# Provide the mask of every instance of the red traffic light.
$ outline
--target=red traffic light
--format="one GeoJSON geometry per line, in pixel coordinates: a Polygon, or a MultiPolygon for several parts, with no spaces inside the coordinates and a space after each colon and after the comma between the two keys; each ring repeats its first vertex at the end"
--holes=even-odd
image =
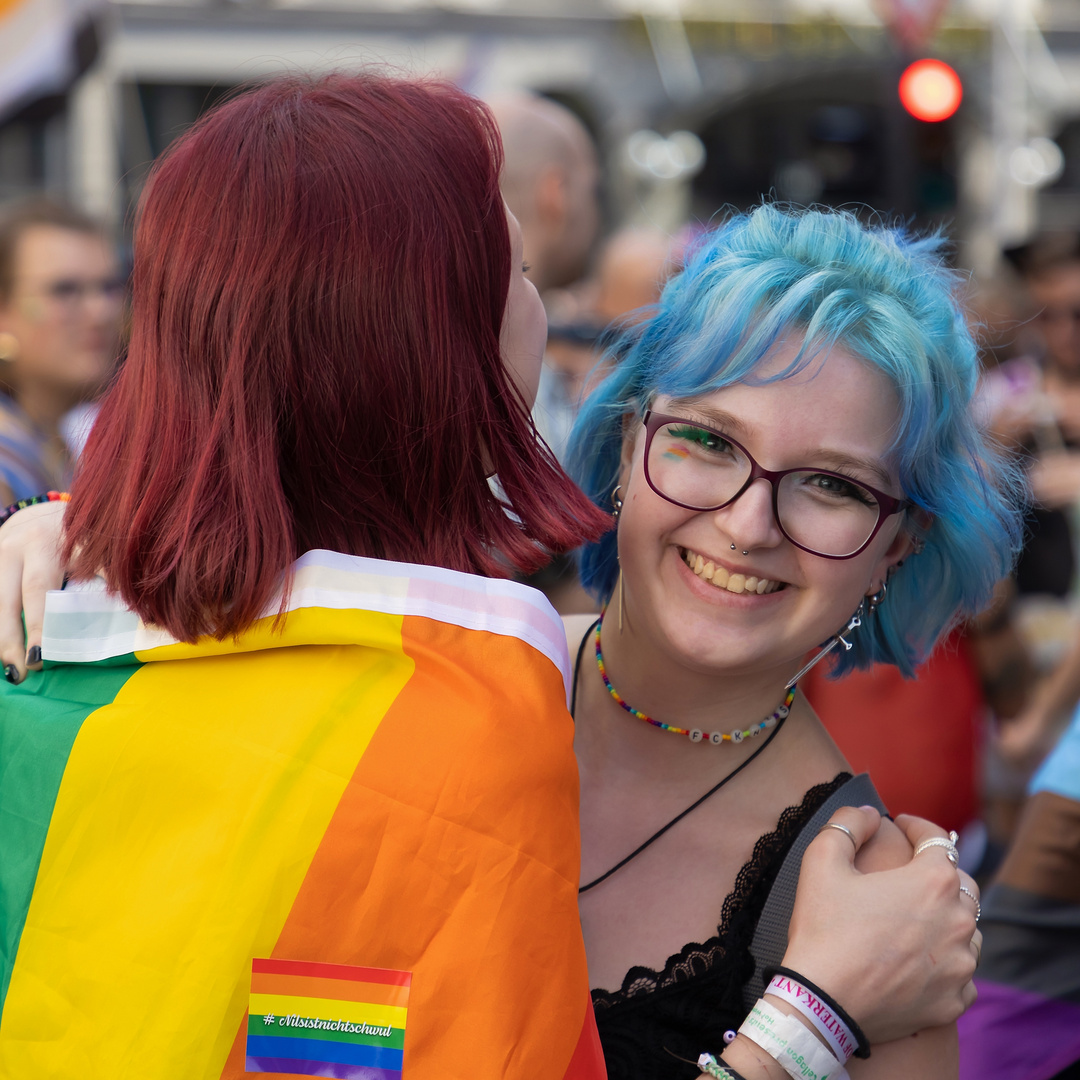
{"type": "Polygon", "coordinates": [[[904,107],[915,119],[931,122],[943,121],[953,115],[961,103],[963,92],[961,81],[954,69],[944,62],[934,59],[921,59],[914,62],[905,69],[899,81],[899,96],[904,107]]]}

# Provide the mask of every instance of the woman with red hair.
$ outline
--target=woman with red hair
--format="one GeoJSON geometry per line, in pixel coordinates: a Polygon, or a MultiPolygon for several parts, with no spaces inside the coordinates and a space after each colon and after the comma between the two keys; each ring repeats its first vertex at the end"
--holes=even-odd
{"type": "Polygon", "coordinates": [[[0,947],[0,1075],[40,1077],[237,1076],[245,1071],[378,1078],[409,1074],[602,1076],[577,915],[576,777],[565,698],[562,625],[538,593],[497,576],[529,571],[607,526],[535,436],[529,417],[547,330],[542,305],[521,269],[521,233],[500,199],[500,136],[484,105],[450,86],[364,77],[279,80],[238,97],[197,123],[154,167],[137,216],[130,350],[94,428],[64,524],[74,586],[43,645],[50,671],[4,689],[0,718],[4,781],[0,849],[3,943],[0,947]]]}
{"type": "MultiPolygon", "coordinates": [[[[132,337],[126,362],[105,400],[72,492],[62,551],[74,584],[49,596],[41,648],[12,659],[16,617],[0,627],[7,681],[0,683],[0,1074],[43,1079],[236,1077],[253,1072],[395,1080],[400,1077],[603,1077],[577,909],[579,873],[577,777],[566,697],[571,672],[561,622],[539,593],[503,578],[602,533],[609,522],[564,476],[528,420],[545,339],[543,309],[520,269],[521,233],[499,198],[500,141],[486,108],[444,84],[337,76],[314,82],[290,78],[245,93],[204,118],[156,164],[142,199],[135,240],[132,337]]],[[[860,1001],[862,1022],[914,1032],[950,1010],[961,985],[942,960],[932,901],[912,893],[912,875],[856,875],[846,843],[812,845],[790,932],[803,972],[845,973],[844,1000],[860,1001]],[[869,964],[834,959],[888,955],[897,975],[884,995],[869,964]]],[[[0,558],[0,612],[54,567],[60,504],[21,514],[5,530],[0,558]]],[[[857,848],[879,819],[864,812],[843,828],[857,848]]],[[[774,1062],[763,1058],[745,1080],[774,1076],[774,1062]]]]}

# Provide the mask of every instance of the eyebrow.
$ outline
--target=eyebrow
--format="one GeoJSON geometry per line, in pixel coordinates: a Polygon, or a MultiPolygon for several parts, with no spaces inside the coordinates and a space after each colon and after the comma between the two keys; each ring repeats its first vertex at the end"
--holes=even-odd
{"type": "Polygon", "coordinates": [[[881,490],[886,491],[895,486],[895,482],[881,463],[872,459],[863,458],[825,449],[819,449],[810,456],[816,461],[822,461],[834,471],[857,471],[862,470],[872,474],[881,490]]]}
{"type": "Polygon", "coordinates": [[[752,430],[739,417],[706,404],[695,402],[692,398],[681,402],[672,402],[671,408],[677,411],[682,410],[692,414],[686,418],[699,420],[707,425],[720,427],[729,432],[746,436],[752,434],[752,430]]]}
{"type": "MultiPolygon", "coordinates": [[[[883,491],[888,491],[895,486],[895,482],[882,462],[878,460],[860,457],[839,451],[821,448],[807,453],[807,458],[818,466],[834,471],[869,472],[883,491]]],[[[673,402],[671,408],[688,414],[687,419],[698,421],[727,433],[745,438],[753,435],[753,430],[737,416],[703,403],[688,400],[678,403],[673,402]]]]}

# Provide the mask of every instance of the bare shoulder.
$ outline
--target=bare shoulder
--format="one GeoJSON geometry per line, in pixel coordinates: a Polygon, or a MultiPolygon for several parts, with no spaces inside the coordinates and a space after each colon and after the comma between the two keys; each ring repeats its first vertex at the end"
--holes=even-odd
{"type": "Polygon", "coordinates": [[[561,616],[564,626],[569,651],[572,659],[575,654],[584,636],[597,618],[597,614],[574,614],[561,616]]]}
{"type": "Polygon", "coordinates": [[[896,868],[907,864],[913,856],[913,848],[904,833],[894,822],[884,817],[877,832],[858,852],[855,863],[858,870],[865,872],[882,871],[896,868]]]}

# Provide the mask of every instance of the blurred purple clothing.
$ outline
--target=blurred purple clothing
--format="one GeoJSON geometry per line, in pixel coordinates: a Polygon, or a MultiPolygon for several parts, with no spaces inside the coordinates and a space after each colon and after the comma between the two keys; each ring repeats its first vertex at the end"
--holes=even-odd
{"type": "Polygon", "coordinates": [[[1080,1057],[1080,1005],[1071,1002],[1049,999],[1039,994],[976,979],[979,995],[977,1003],[958,1021],[960,1044],[959,1080],[1049,1080],[1080,1057]]]}
{"type": "Polygon", "coordinates": [[[1026,804],[1009,851],[993,884],[985,892],[982,904],[983,949],[978,981],[979,1000],[960,1020],[960,1080],[1049,1080],[1080,1059],[1080,800],[1046,788],[1035,791],[1026,804]]]}

